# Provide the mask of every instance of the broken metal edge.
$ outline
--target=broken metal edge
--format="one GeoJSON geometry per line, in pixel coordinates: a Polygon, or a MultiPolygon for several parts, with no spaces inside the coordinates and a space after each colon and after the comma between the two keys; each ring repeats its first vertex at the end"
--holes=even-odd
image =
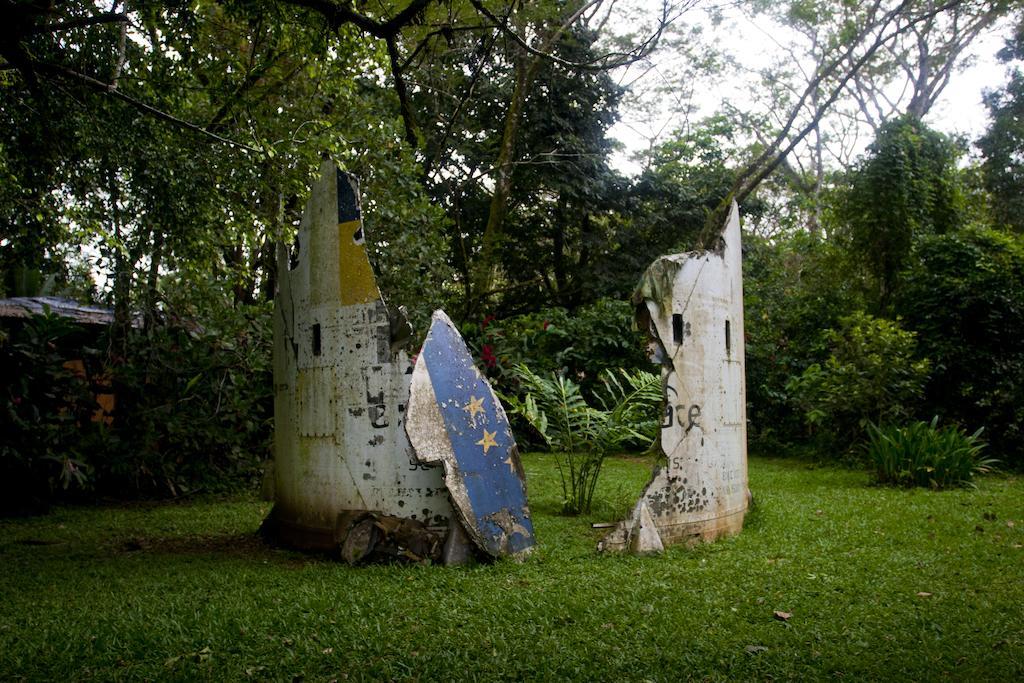
{"type": "MultiPolygon", "coordinates": [[[[681,545],[688,548],[701,544],[736,535],[741,532],[747,510],[739,510],[720,516],[699,521],[659,527],[658,536],[663,547],[673,545],[681,545]],[[710,523],[715,524],[709,528],[710,523]]],[[[618,523],[614,530],[601,539],[597,546],[598,552],[649,554],[642,552],[638,553],[634,546],[634,528],[631,518],[618,523]]]]}
{"type": "MultiPolygon", "coordinates": [[[[500,548],[492,551],[480,530],[466,486],[460,475],[460,470],[435,393],[424,355],[421,350],[413,369],[405,426],[406,432],[417,459],[421,462],[431,464],[442,462],[444,469],[444,480],[450,496],[457,523],[464,535],[485,555],[494,559],[505,557],[521,562],[534,552],[535,544],[514,552],[508,548],[509,536],[504,537],[500,548]]],[[[436,324],[448,325],[459,339],[463,339],[457,328],[443,310],[435,310],[432,316],[431,328],[436,324]]],[[[509,454],[514,462],[526,497],[526,484],[517,448],[514,443],[509,454]]],[[[485,383],[495,402],[495,409],[504,416],[504,407],[485,378],[485,383]]]]}
{"type": "MultiPolygon", "coordinates": [[[[304,300],[304,311],[317,306],[328,309],[328,313],[364,307],[380,309],[387,315],[391,361],[398,367],[411,367],[401,349],[412,335],[403,307],[388,308],[377,286],[373,267],[366,252],[357,179],[330,159],[325,159],[311,188],[297,235],[297,254],[293,265],[289,248],[280,242],[275,248],[279,273],[274,314],[275,441],[273,466],[268,467],[270,480],[267,489],[275,489],[277,502],[261,528],[265,537],[284,546],[305,550],[333,552],[337,550],[341,533],[340,522],[331,518],[351,513],[398,516],[398,509],[338,510],[351,507],[388,508],[387,500],[365,501],[357,484],[346,500],[317,501],[316,515],[310,515],[305,508],[312,499],[304,493],[282,495],[283,486],[278,486],[282,453],[278,431],[290,442],[299,428],[292,423],[299,418],[297,409],[291,405],[283,421],[278,404],[280,387],[293,394],[301,371],[336,366],[341,356],[331,363],[298,365],[299,300],[304,300]],[[336,272],[336,282],[324,281],[316,289],[307,277],[318,250],[320,273],[326,265],[336,272]],[[337,235],[338,245],[323,242],[324,235],[316,236],[317,232],[337,235]],[[361,279],[350,281],[348,267],[353,267],[361,279]],[[314,301],[314,289],[331,301],[314,301]],[[342,229],[351,240],[351,244],[342,241],[342,229]]],[[[451,527],[436,514],[426,518],[435,521],[426,528],[441,535],[451,527]]],[[[406,477],[410,458],[396,456],[397,470],[406,477]]],[[[397,445],[403,455],[409,450],[404,431],[395,429],[401,436],[397,445]]],[[[336,437],[346,435],[334,416],[331,429],[336,437]]],[[[436,474],[436,488],[443,484],[439,470],[436,474]]],[[[406,396],[398,396],[398,411],[406,396]]],[[[450,511],[444,509],[442,517],[451,518],[450,511]]],[[[291,476],[295,478],[295,466],[289,466],[291,476]]]]}
{"type": "MultiPolygon", "coordinates": [[[[714,516],[657,526],[647,504],[648,494],[659,478],[668,476],[667,465],[657,464],[629,516],[620,522],[596,544],[598,552],[630,552],[641,555],[661,553],[667,545],[681,544],[687,547],[740,533],[752,496],[745,482],[744,506],[714,516]]],[[[666,298],[670,303],[675,280],[686,263],[695,260],[717,258],[726,263],[729,248],[739,250],[740,233],[738,204],[733,199],[727,217],[713,248],[697,250],[659,257],[646,270],[631,298],[635,310],[634,327],[647,334],[652,359],[663,368],[663,409],[667,399],[667,377],[677,370],[654,321],[656,315],[666,298]]],[[[662,429],[658,429],[656,444],[663,457],[668,458],[662,439],[662,429]]],[[[742,310],[742,284],[740,284],[740,306],[742,310]]]]}

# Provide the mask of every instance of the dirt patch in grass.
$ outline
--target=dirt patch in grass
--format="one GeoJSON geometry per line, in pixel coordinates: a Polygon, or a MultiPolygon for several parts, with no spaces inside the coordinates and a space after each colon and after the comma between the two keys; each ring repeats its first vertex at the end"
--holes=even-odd
{"type": "Polygon", "coordinates": [[[302,566],[315,562],[325,561],[331,559],[323,555],[299,553],[293,550],[274,545],[266,540],[258,533],[248,533],[179,536],[171,537],[157,537],[131,536],[114,542],[114,549],[119,555],[143,554],[188,556],[216,556],[258,560],[273,560],[280,563],[302,566]]]}

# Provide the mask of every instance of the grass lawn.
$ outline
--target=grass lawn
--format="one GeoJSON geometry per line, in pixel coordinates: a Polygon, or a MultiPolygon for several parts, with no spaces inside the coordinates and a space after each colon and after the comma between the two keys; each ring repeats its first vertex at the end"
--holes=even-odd
{"type": "Polygon", "coordinates": [[[100,508],[63,508],[42,519],[0,521],[0,680],[164,679],[181,680],[645,680],[793,678],[1007,680],[1024,679],[1024,480],[1007,476],[989,477],[974,490],[937,493],[868,487],[864,473],[812,468],[796,461],[753,459],[749,465],[756,506],[740,536],[692,550],[674,549],[659,557],[597,556],[591,521],[611,521],[626,510],[649,476],[649,462],[616,458],[607,465],[592,518],[558,517],[560,490],[551,456],[524,457],[540,548],[530,560],[464,568],[385,566],[352,569],[330,560],[264,547],[254,535],[270,504],[248,499],[100,508]],[[787,622],[772,617],[775,609],[793,614],[787,622]]]}

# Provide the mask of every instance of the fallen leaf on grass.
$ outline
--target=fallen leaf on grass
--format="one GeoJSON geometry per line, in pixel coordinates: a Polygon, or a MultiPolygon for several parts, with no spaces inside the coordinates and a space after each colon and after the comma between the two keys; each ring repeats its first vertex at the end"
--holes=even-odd
{"type": "Polygon", "coordinates": [[[1015,526],[1015,524],[1013,520],[1007,520],[1006,522],[1006,526],[1009,528],[1014,528],[1015,526]]]}
{"type": "Polygon", "coordinates": [[[928,597],[932,597],[933,593],[927,592],[922,591],[917,593],[917,597],[927,598],[928,597]]]}
{"type": "Polygon", "coordinates": [[[749,645],[745,647],[745,650],[748,654],[755,655],[768,650],[767,646],[759,645],[749,645]]]}
{"type": "Polygon", "coordinates": [[[329,655],[333,653],[333,647],[329,647],[322,650],[322,654],[327,655],[329,655]]]}
{"type": "Polygon", "coordinates": [[[792,617],[792,613],[777,610],[773,612],[773,617],[778,620],[786,622],[792,617]]]}

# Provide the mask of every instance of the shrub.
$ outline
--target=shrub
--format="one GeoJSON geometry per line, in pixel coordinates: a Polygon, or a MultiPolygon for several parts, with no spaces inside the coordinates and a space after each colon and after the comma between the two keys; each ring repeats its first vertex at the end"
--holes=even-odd
{"type": "Polygon", "coordinates": [[[842,319],[840,330],[826,330],[825,337],[831,348],[831,353],[824,365],[812,364],[799,376],[792,379],[787,387],[804,416],[808,428],[828,447],[850,453],[859,442],[868,423],[897,422],[910,417],[922,395],[930,366],[928,359],[918,360],[913,357],[916,345],[915,335],[900,328],[898,322],[879,319],[864,313],[857,313],[842,319]]]}
{"type": "Polygon", "coordinates": [[[131,496],[174,496],[197,490],[220,491],[256,484],[262,462],[269,456],[272,430],[272,390],[270,308],[266,306],[227,311],[204,327],[168,316],[168,322],[146,331],[134,331],[129,339],[128,354],[111,367],[118,401],[115,421],[97,475],[97,485],[103,490],[131,496]]]}
{"type": "Polygon", "coordinates": [[[54,499],[95,495],[125,497],[165,497],[198,490],[219,491],[255,485],[263,462],[270,452],[272,409],[269,306],[226,311],[203,327],[165,312],[161,323],[129,332],[123,354],[112,357],[98,349],[110,347],[105,336],[51,315],[36,316],[0,336],[0,387],[4,409],[0,415],[0,513],[42,512],[54,499]],[[107,379],[116,399],[112,424],[92,420],[97,407],[90,382],[65,364],[70,360],[82,360],[90,375],[107,379]]]}
{"type": "Polygon", "coordinates": [[[486,319],[480,324],[464,330],[464,336],[487,367],[488,375],[502,389],[509,390],[509,381],[516,376],[511,369],[522,363],[540,374],[554,373],[565,375],[581,386],[587,395],[603,386],[599,378],[603,371],[619,368],[634,369],[652,367],[646,354],[643,335],[634,329],[632,305],[625,301],[603,299],[573,311],[556,307],[500,320],[486,319]]]}
{"type": "Polygon", "coordinates": [[[979,438],[982,428],[969,436],[952,424],[938,430],[936,417],[929,423],[918,421],[904,427],[894,426],[878,427],[873,424],[868,425],[867,455],[874,468],[876,480],[880,483],[901,486],[918,486],[936,489],[969,485],[974,476],[990,472],[997,460],[982,456],[985,445],[979,438]]]}
{"type": "Polygon", "coordinates": [[[916,244],[914,265],[903,273],[904,288],[896,304],[909,329],[917,331],[922,353],[934,361],[935,370],[925,390],[926,409],[943,420],[984,426],[990,446],[1004,462],[1020,467],[1024,462],[1024,344],[1024,237],[973,229],[947,235],[925,237],[916,244]]]}
{"type": "Polygon", "coordinates": [[[603,390],[598,395],[601,408],[589,406],[576,383],[562,375],[554,374],[549,379],[534,373],[526,365],[517,365],[511,370],[524,389],[524,399],[506,398],[510,409],[525,418],[555,453],[563,492],[563,513],[574,514],[590,511],[594,492],[604,458],[615,449],[639,445],[650,446],[658,429],[659,408],[662,399],[661,378],[649,372],[605,371],[601,376],[603,390]]]}
{"type": "Polygon", "coordinates": [[[0,511],[22,513],[44,511],[57,491],[86,488],[91,482],[85,452],[98,427],[90,421],[97,407],[87,381],[64,364],[72,358],[82,359],[82,329],[47,311],[0,333],[0,360],[3,409],[0,419],[0,511]]]}
{"type": "Polygon", "coordinates": [[[830,242],[799,234],[768,240],[744,234],[744,286],[747,413],[749,421],[748,434],[752,451],[771,452],[789,447],[805,438],[803,414],[793,410],[793,400],[787,389],[787,383],[814,363],[823,364],[831,352],[821,330],[838,327],[841,318],[863,307],[854,279],[836,275],[842,270],[843,256],[830,242]]]}

